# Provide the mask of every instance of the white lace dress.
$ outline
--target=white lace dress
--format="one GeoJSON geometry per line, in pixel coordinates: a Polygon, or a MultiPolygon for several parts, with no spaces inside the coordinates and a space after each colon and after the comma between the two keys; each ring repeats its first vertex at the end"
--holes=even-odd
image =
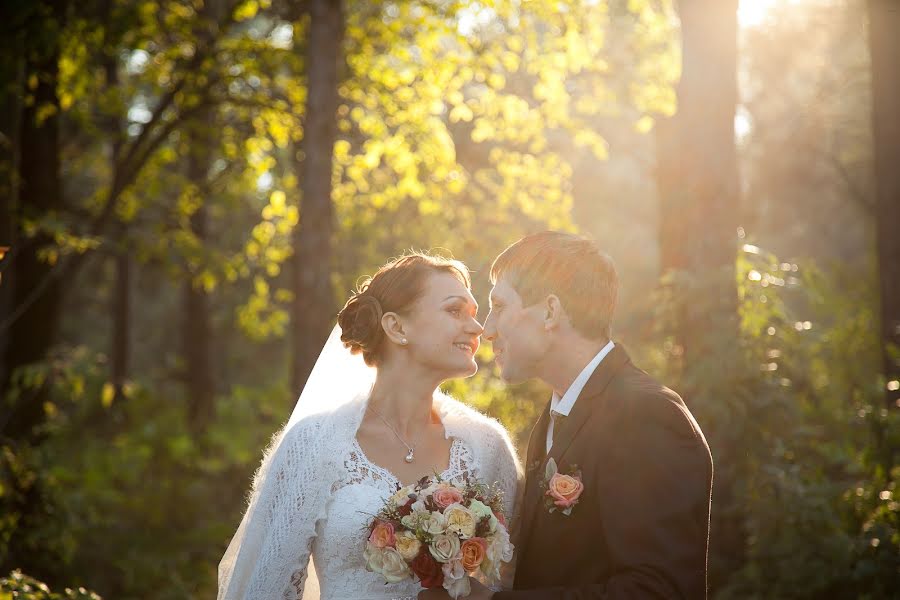
{"type": "MultiPolygon", "coordinates": [[[[344,599],[414,599],[422,587],[413,579],[387,585],[382,576],[366,570],[363,552],[366,543],[367,527],[373,516],[399,488],[412,482],[401,482],[388,470],[370,461],[355,439],[344,458],[342,478],[332,485],[332,494],[325,519],[319,522],[311,548],[313,561],[319,578],[321,600],[344,599]]],[[[461,485],[470,474],[472,455],[463,441],[453,438],[451,445],[449,467],[440,474],[441,479],[461,485]]],[[[293,581],[300,582],[305,579],[306,568],[294,572],[293,581]]],[[[298,586],[297,598],[303,598],[302,586],[298,586]]]]}
{"type": "MultiPolygon", "coordinates": [[[[305,419],[276,438],[281,440],[268,451],[256,476],[250,502],[239,527],[219,566],[219,600],[380,600],[415,597],[421,587],[413,580],[386,585],[380,576],[366,571],[363,559],[367,524],[399,486],[395,475],[368,460],[355,439],[366,405],[365,399],[341,407],[332,412],[305,419]],[[311,556],[318,579],[318,589],[306,583],[311,556]]],[[[438,392],[435,397],[435,408],[451,443],[450,463],[441,478],[458,482],[467,475],[474,481],[498,485],[503,494],[503,511],[511,521],[516,518],[514,502],[521,471],[507,431],[496,421],[438,392]]]]}

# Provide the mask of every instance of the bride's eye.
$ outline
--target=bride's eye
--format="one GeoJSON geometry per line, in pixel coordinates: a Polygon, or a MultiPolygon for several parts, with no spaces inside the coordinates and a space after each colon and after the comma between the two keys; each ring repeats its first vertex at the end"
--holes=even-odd
{"type": "Polygon", "coordinates": [[[461,309],[457,308],[451,308],[453,309],[449,309],[449,311],[453,316],[458,317],[460,316],[462,312],[461,309]]]}

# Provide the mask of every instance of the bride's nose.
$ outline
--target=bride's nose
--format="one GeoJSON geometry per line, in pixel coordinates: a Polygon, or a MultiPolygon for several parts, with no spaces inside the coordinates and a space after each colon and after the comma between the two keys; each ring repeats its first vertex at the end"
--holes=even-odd
{"type": "Polygon", "coordinates": [[[484,330],[483,326],[475,318],[471,318],[469,322],[467,328],[467,332],[477,336],[481,336],[484,330]]]}

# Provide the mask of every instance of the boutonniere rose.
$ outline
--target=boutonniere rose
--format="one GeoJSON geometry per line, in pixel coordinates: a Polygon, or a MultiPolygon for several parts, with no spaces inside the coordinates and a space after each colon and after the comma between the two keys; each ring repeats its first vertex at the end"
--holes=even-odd
{"type": "Polygon", "coordinates": [[[576,465],[572,465],[567,474],[559,472],[555,459],[550,458],[547,463],[544,479],[541,486],[545,491],[544,495],[546,508],[552,513],[558,510],[565,516],[570,515],[573,508],[578,502],[584,490],[581,473],[576,465]]]}

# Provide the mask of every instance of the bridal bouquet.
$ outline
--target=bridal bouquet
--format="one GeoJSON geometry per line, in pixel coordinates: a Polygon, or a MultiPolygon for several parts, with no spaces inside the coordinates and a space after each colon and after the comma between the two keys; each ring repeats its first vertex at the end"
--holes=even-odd
{"type": "Polygon", "coordinates": [[[483,575],[487,584],[498,583],[500,564],[511,560],[513,551],[501,506],[501,493],[494,488],[467,482],[465,486],[459,487],[441,481],[424,478],[417,483],[400,489],[388,500],[368,528],[369,535],[364,554],[368,570],[381,574],[389,584],[415,576],[424,588],[444,587],[452,598],[466,597],[470,592],[469,575],[483,575]]]}

